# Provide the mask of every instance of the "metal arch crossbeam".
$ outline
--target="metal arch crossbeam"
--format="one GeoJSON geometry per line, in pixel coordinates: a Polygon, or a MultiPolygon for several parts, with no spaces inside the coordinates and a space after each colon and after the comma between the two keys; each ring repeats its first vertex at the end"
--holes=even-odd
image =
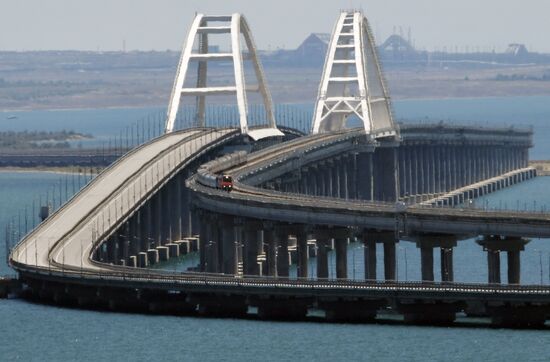
{"type": "Polygon", "coordinates": [[[380,137],[397,136],[397,129],[394,124],[388,91],[382,73],[375,46],[374,39],[367,20],[362,13],[357,12],[342,12],[334,28],[327,54],[312,124],[312,134],[338,131],[346,128],[346,123],[349,116],[354,115],[361,121],[366,134],[375,138],[380,137]]]}
{"type": "Polygon", "coordinates": [[[196,97],[197,112],[196,116],[199,126],[205,126],[206,108],[206,96],[235,95],[239,116],[239,122],[241,133],[246,134],[255,139],[260,136],[268,137],[284,135],[277,128],[273,109],[273,105],[249,26],[245,19],[241,14],[236,13],[231,15],[214,16],[201,14],[197,14],[192,24],[183,48],[174,83],[167,113],[165,133],[173,132],[182,97],[196,97]],[[207,85],[207,64],[214,61],[232,61],[233,67],[234,85],[212,87],[207,85]],[[256,92],[261,95],[266,114],[266,132],[258,132],[261,127],[249,132],[248,121],[248,113],[247,92],[256,92]],[[229,34],[231,47],[229,52],[221,53],[211,53],[208,48],[208,42],[210,34],[229,34]],[[257,81],[257,86],[247,86],[244,74],[243,65],[243,60],[251,60],[257,81]],[[199,64],[197,72],[197,81],[195,87],[183,87],[188,73],[190,61],[197,61],[199,64]],[[193,51],[193,47],[198,37],[198,52],[193,51]],[[242,38],[247,52],[243,51],[241,45],[242,38]]]}

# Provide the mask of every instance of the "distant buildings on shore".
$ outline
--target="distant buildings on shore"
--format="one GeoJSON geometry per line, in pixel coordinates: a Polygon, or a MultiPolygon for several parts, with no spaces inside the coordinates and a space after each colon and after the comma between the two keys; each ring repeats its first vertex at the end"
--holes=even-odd
{"type": "MultiPolygon", "coordinates": [[[[401,35],[392,33],[383,43],[378,46],[378,51],[384,66],[417,66],[450,63],[460,66],[462,64],[469,67],[476,66],[484,66],[502,64],[550,64],[550,54],[533,53],[528,51],[525,45],[516,43],[510,44],[507,50],[502,53],[491,51],[461,52],[436,51],[430,52],[415,49],[410,39],[406,39],[401,35]]],[[[323,64],[330,41],[330,33],[312,33],[294,50],[262,51],[262,57],[265,65],[311,66],[319,66],[323,64]]]]}
{"type": "MultiPolygon", "coordinates": [[[[93,51],[72,51],[34,51],[26,52],[0,51],[0,82],[3,70],[32,69],[42,67],[83,72],[128,69],[145,69],[149,71],[168,69],[172,70],[180,55],[179,51],[107,51],[103,52],[93,51]]],[[[524,64],[550,64],[550,54],[531,52],[523,44],[511,43],[505,52],[487,51],[468,51],[467,47],[461,53],[456,47],[453,52],[443,48],[442,50],[430,51],[416,49],[409,35],[407,40],[402,34],[393,33],[378,46],[378,52],[385,68],[438,66],[443,67],[448,66],[469,68],[524,64]]],[[[265,67],[302,67],[321,68],[324,63],[330,40],[330,33],[312,33],[294,50],[283,49],[258,51],[265,67]]],[[[232,66],[231,62],[217,62],[208,66],[219,67],[232,66]]],[[[224,52],[218,45],[209,45],[209,52],[224,52]]]]}

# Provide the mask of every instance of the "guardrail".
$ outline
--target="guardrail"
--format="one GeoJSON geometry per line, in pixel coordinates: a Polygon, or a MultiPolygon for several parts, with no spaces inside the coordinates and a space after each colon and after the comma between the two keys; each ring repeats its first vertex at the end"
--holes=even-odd
{"type": "Polygon", "coordinates": [[[139,282],[181,285],[189,284],[194,285],[200,284],[204,286],[232,286],[254,288],[288,288],[309,290],[314,289],[326,290],[328,288],[356,290],[365,290],[400,291],[404,292],[411,291],[424,291],[466,293],[501,294],[518,294],[522,295],[531,294],[550,297],[550,286],[536,285],[487,284],[479,283],[439,282],[404,281],[352,280],[336,279],[286,278],[263,276],[244,276],[240,277],[229,275],[205,273],[176,273],[168,271],[162,271],[147,269],[136,270],[131,272],[126,271],[100,270],[96,271],[68,269],[62,270],[53,270],[45,268],[23,265],[15,265],[29,273],[54,277],[72,278],[73,280],[100,281],[114,281],[139,282]]]}

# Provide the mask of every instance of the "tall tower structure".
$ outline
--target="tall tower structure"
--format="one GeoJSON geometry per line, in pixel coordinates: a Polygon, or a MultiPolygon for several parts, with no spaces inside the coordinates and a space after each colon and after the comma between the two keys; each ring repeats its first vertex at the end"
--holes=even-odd
{"type": "Polygon", "coordinates": [[[176,118],[182,97],[195,97],[196,103],[196,119],[199,126],[205,126],[207,96],[220,96],[235,95],[238,110],[240,130],[255,139],[284,135],[276,127],[273,105],[249,26],[245,19],[241,14],[236,13],[231,15],[217,16],[197,14],[191,26],[181,54],[167,113],[165,132],[168,133],[174,130],[176,118]],[[208,63],[214,61],[232,61],[233,84],[220,86],[208,86],[208,63]],[[248,113],[247,92],[258,92],[261,96],[266,116],[266,122],[265,126],[248,129],[248,113]],[[209,37],[214,34],[225,34],[229,36],[230,46],[230,52],[211,52],[209,48],[209,37]],[[247,60],[251,61],[256,79],[257,86],[246,86],[243,62],[247,60]],[[198,62],[195,86],[185,86],[191,62],[198,62]]]}
{"type": "Polygon", "coordinates": [[[367,20],[359,10],[351,12],[342,12],[334,28],[328,50],[312,123],[312,133],[332,132],[346,128],[347,122],[350,118],[356,118],[361,122],[366,134],[374,138],[397,136],[397,130],[393,120],[389,95],[382,73],[380,63],[377,55],[374,37],[367,20]]]}

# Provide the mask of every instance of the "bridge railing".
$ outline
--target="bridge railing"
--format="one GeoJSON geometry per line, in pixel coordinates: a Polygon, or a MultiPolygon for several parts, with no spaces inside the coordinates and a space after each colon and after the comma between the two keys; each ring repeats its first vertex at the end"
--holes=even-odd
{"type": "Polygon", "coordinates": [[[550,211],[544,204],[538,208],[535,201],[531,209],[526,203],[520,205],[518,200],[516,209],[510,209],[505,205],[500,207],[490,206],[488,203],[484,203],[481,207],[476,203],[469,205],[452,205],[430,204],[431,205],[417,203],[409,206],[412,210],[419,209],[431,210],[436,209],[443,211],[454,212],[459,212],[476,213],[480,215],[485,215],[489,216],[493,215],[514,217],[519,215],[523,217],[536,218],[534,219],[549,218],[550,216],[550,211]]]}
{"type": "MultiPolygon", "coordinates": [[[[103,270],[93,271],[71,267],[60,270],[42,267],[36,267],[14,262],[15,266],[28,273],[54,277],[72,278],[76,280],[97,281],[101,283],[108,281],[119,281],[141,283],[153,283],[179,285],[201,285],[207,287],[234,286],[252,288],[263,288],[267,287],[280,288],[296,288],[313,290],[317,289],[324,290],[328,288],[358,290],[389,290],[405,292],[409,291],[428,292],[432,291],[485,293],[490,294],[496,293],[503,294],[507,293],[524,295],[528,293],[546,297],[550,297],[550,286],[546,285],[497,284],[450,282],[398,281],[360,280],[336,279],[332,278],[322,279],[261,276],[240,276],[206,273],[193,273],[189,272],[181,273],[148,269],[120,270],[103,270]]],[[[152,287],[152,285],[143,285],[143,287],[152,287]]]]}

